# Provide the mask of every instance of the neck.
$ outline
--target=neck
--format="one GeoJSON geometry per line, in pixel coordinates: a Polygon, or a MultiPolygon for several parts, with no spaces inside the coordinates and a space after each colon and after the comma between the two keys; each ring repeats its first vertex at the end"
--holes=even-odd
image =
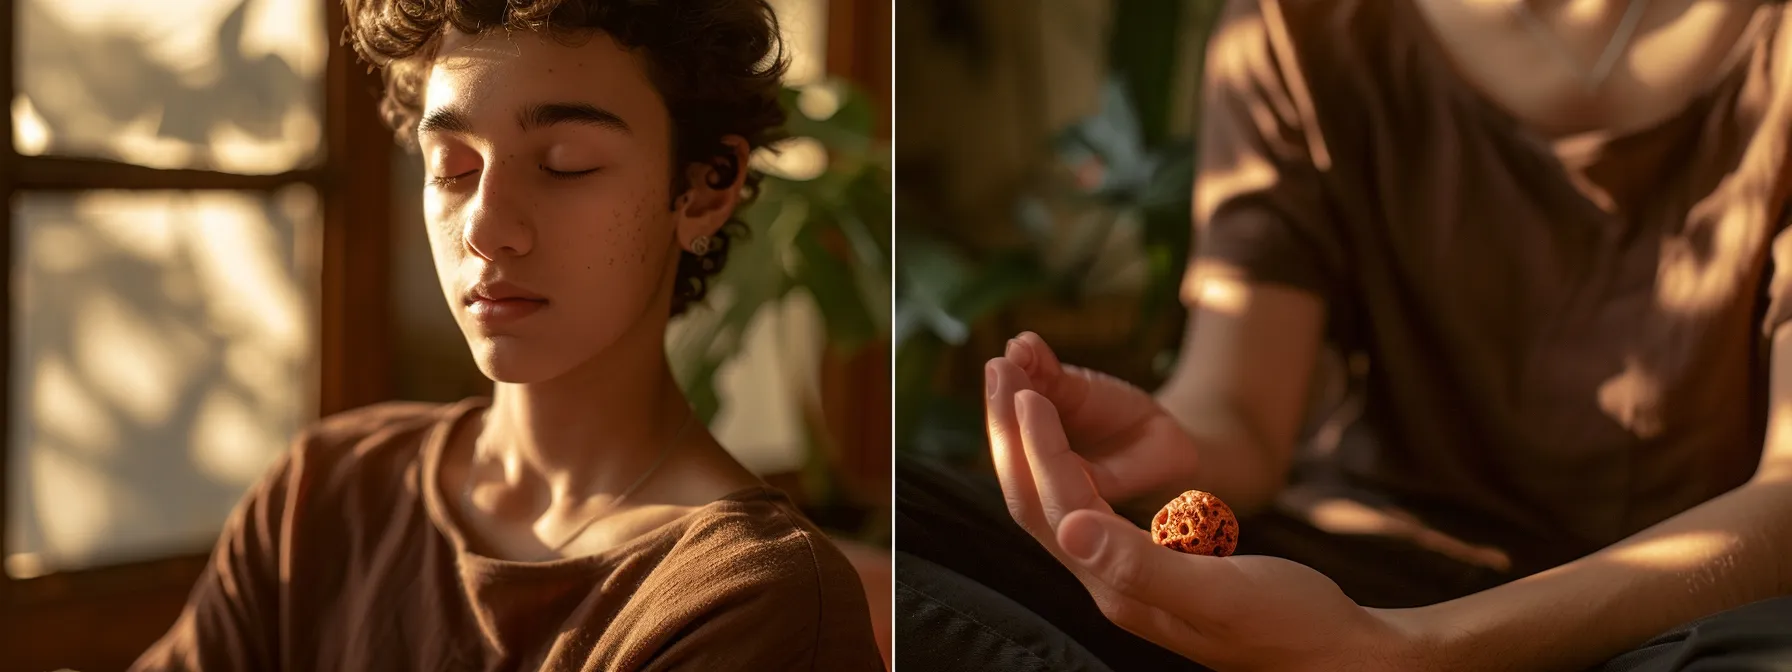
{"type": "Polygon", "coordinates": [[[515,483],[535,481],[548,487],[552,499],[599,493],[615,493],[626,488],[667,449],[692,413],[666,362],[663,343],[664,320],[642,320],[654,324],[640,324],[612,346],[559,377],[538,383],[496,383],[491,404],[477,440],[477,451],[504,466],[505,480],[515,483]]]}

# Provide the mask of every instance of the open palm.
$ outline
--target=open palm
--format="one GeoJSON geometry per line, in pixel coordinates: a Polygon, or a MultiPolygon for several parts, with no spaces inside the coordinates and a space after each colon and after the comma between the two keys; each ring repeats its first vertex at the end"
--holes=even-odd
{"type": "MultiPolygon", "coordinates": [[[[1144,530],[1116,514],[1109,502],[1120,493],[1144,493],[1162,479],[1174,482],[1182,468],[1160,477],[1153,475],[1145,456],[1183,457],[1185,469],[1192,471],[1194,448],[1149,396],[1111,378],[1066,370],[1051,384],[1072,410],[1064,413],[1027,373],[1038,368],[1049,374],[1060,365],[1048,355],[1020,364],[1005,355],[987,365],[988,421],[992,455],[1010,513],[1042,546],[1077,576],[1110,621],[1195,661],[1222,669],[1400,669],[1390,656],[1404,636],[1386,612],[1363,608],[1346,596],[1333,581],[1309,567],[1278,558],[1258,556],[1213,557],[1184,554],[1154,545],[1144,530]]],[[[1025,349],[1049,354],[1044,347],[1025,349]]]]}

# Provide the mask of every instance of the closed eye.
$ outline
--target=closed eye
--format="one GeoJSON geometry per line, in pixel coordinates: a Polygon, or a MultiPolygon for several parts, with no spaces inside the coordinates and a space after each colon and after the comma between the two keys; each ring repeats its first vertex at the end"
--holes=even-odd
{"type": "Polygon", "coordinates": [[[457,175],[445,176],[432,176],[428,179],[428,183],[432,186],[440,188],[452,186],[462,180],[473,175],[478,170],[471,170],[457,175]]]}
{"type": "Polygon", "coordinates": [[[573,179],[597,172],[600,168],[594,168],[576,171],[563,171],[550,168],[545,165],[540,165],[539,168],[552,177],[558,179],[573,179]]]}

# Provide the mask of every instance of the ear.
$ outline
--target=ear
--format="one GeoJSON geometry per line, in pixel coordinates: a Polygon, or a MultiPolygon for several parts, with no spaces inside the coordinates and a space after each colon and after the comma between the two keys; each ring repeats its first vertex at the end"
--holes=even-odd
{"type": "Polygon", "coordinates": [[[732,153],[717,153],[705,163],[693,163],[685,167],[688,190],[674,199],[673,206],[679,247],[690,251],[692,241],[701,236],[711,236],[727,222],[739,204],[747,173],[749,152],[748,143],[741,136],[729,135],[721,139],[721,145],[732,153]]]}

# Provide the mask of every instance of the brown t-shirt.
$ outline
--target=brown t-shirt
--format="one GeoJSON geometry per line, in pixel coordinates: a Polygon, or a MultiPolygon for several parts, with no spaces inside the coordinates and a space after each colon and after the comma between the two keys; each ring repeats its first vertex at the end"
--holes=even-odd
{"type": "Polygon", "coordinates": [[[779,492],[765,487],[736,492],[600,555],[534,563],[491,559],[467,551],[433,478],[451,427],[482,404],[480,399],[449,406],[402,403],[378,405],[328,418],[302,436],[235,510],[185,610],[169,632],[138,660],[133,670],[883,670],[862,589],[849,562],[779,492]]]}
{"type": "Polygon", "coordinates": [[[1535,571],[1591,552],[1737,486],[1753,473],[1764,437],[1765,333],[1792,314],[1792,274],[1771,270],[1792,263],[1792,240],[1782,235],[1787,191],[1790,69],[1781,12],[1768,9],[1717,83],[1671,119],[1638,132],[1554,143],[1529,132],[1462,80],[1413,0],[1233,0],[1210,43],[1196,194],[1197,258],[1230,262],[1252,279],[1310,290],[1326,299],[1335,343],[1367,356],[1362,416],[1297,478],[1407,512],[1456,537],[1504,548],[1520,572],[1535,571]]]}

